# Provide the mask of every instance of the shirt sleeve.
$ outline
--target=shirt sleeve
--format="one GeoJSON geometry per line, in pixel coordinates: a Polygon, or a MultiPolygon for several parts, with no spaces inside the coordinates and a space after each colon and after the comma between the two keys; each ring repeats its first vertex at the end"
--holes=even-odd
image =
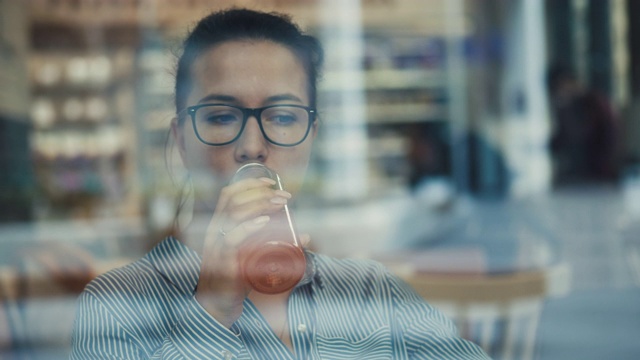
{"type": "Polygon", "coordinates": [[[479,346],[459,336],[453,323],[442,313],[425,302],[410,286],[391,274],[387,272],[386,277],[388,281],[392,295],[396,322],[408,353],[410,359],[490,359],[479,346]]]}
{"type": "Polygon", "coordinates": [[[139,352],[138,340],[125,331],[109,312],[92,296],[85,292],[79,297],[78,307],[72,335],[72,348],[70,359],[76,360],[85,359],[133,359],[135,358],[142,359],[146,357],[139,352]]]}
{"type": "Polygon", "coordinates": [[[146,339],[137,332],[127,328],[136,320],[122,318],[126,311],[120,312],[118,317],[113,315],[112,309],[107,307],[90,293],[84,292],[79,299],[78,309],[72,337],[72,351],[69,359],[215,359],[230,359],[237,358],[243,347],[241,340],[207,313],[194,298],[187,302],[187,308],[181,318],[171,328],[159,345],[152,345],[150,339],[146,339]]]}

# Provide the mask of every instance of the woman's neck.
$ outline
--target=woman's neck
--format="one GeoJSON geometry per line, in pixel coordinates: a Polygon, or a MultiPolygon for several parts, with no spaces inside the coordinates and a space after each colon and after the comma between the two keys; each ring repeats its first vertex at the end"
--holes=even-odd
{"type": "Polygon", "coordinates": [[[248,297],[270,326],[272,330],[289,349],[293,353],[293,346],[291,341],[288,323],[288,302],[291,290],[279,294],[269,295],[253,291],[249,293],[248,297]]]}

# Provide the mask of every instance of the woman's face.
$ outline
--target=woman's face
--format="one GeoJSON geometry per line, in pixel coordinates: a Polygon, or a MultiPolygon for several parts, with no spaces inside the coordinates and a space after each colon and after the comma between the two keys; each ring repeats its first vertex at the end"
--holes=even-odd
{"type": "MultiPolygon", "coordinates": [[[[308,79],[303,66],[298,59],[288,48],[270,41],[229,41],[216,46],[203,53],[194,63],[191,70],[192,89],[187,99],[187,106],[209,103],[225,104],[249,108],[256,108],[270,105],[289,104],[309,106],[308,79]]],[[[245,164],[253,162],[261,163],[277,172],[282,179],[285,189],[294,194],[298,191],[308,164],[312,145],[317,129],[317,122],[313,124],[310,134],[302,144],[291,147],[283,147],[268,142],[261,133],[257,119],[250,117],[240,137],[233,143],[221,146],[210,146],[199,141],[195,134],[192,123],[188,117],[180,126],[175,119],[172,125],[174,136],[184,163],[191,174],[197,199],[202,200],[212,208],[221,187],[226,185],[237,169],[245,164]]]]}

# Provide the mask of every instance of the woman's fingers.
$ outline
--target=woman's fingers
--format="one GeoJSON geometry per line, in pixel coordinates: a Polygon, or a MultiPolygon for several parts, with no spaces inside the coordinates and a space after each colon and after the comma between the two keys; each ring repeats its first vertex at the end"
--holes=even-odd
{"type": "Polygon", "coordinates": [[[292,194],[282,190],[276,190],[271,187],[273,181],[270,179],[260,179],[246,179],[230,185],[222,190],[222,194],[219,202],[216,208],[216,214],[220,222],[224,224],[224,230],[231,229],[246,221],[254,219],[264,215],[269,215],[282,209],[288,202],[292,194]]]}
{"type": "Polygon", "coordinates": [[[282,205],[293,196],[288,192],[283,190],[277,190],[270,187],[259,184],[257,184],[258,186],[248,188],[234,189],[229,190],[231,193],[228,201],[226,205],[227,207],[238,208],[258,202],[263,202],[267,201],[273,204],[277,204],[282,205]]]}
{"type": "Polygon", "coordinates": [[[265,226],[269,221],[271,217],[263,215],[256,218],[241,223],[233,229],[229,231],[220,231],[221,235],[223,235],[226,244],[231,247],[236,248],[242,243],[249,237],[254,234],[265,226]]]}
{"type": "Polygon", "coordinates": [[[288,202],[291,196],[289,193],[282,193],[278,190],[269,190],[265,192],[257,191],[253,194],[247,194],[247,196],[253,196],[250,200],[244,201],[244,199],[240,199],[235,202],[230,202],[225,211],[231,222],[239,223],[263,215],[269,215],[281,210],[288,202]]]}
{"type": "MultiPolygon", "coordinates": [[[[251,178],[247,179],[244,179],[234,183],[230,184],[222,189],[220,195],[220,200],[227,201],[238,194],[242,194],[244,192],[258,188],[271,189],[275,185],[275,181],[271,179],[265,178],[251,178]]],[[[224,203],[221,205],[225,205],[224,203]]]]}
{"type": "Polygon", "coordinates": [[[275,181],[265,178],[259,179],[245,179],[229,185],[221,189],[217,204],[216,209],[226,208],[230,202],[235,201],[235,197],[244,192],[252,189],[261,187],[266,189],[270,188],[275,185],[275,181]]]}

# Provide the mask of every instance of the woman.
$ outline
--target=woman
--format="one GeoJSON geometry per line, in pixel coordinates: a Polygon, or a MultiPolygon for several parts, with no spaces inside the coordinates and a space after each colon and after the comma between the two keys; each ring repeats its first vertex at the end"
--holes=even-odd
{"type": "Polygon", "coordinates": [[[184,43],[184,51],[178,63],[176,83],[176,117],[172,123],[172,133],[183,161],[190,174],[194,190],[194,218],[178,238],[168,237],[141,260],[97,278],[85,290],[80,298],[73,340],[72,359],[118,359],[156,358],[169,359],[276,359],[299,358],[329,359],[424,358],[486,358],[478,347],[457,337],[452,324],[378,264],[362,261],[338,260],[307,252],[308,269],[303,281],[290,291],[269,295],[251,290],[240,274],[238,251],[250,236],[260,232],[299,190],[301,179],[307,167],[318,124],[315,113],[316,83],[323,52],[315,39],[302,33],[285,17],[246,10],[236,9],[210,15],[199,22],[184,43]],[[251,178],[230,182],[236,170],[248,163],[262,163],[280,175],[288,191],[273,189],[274,181],[267,178],[251,178]],[[296,122],[305,125],[296,130],[282,130],[284,125],[291,126],[293,112],[296,122]],[[216,126],[216,132],[204,127],[216,126]],[[236,122],[241,125],[228,131],[236,122]]]}

